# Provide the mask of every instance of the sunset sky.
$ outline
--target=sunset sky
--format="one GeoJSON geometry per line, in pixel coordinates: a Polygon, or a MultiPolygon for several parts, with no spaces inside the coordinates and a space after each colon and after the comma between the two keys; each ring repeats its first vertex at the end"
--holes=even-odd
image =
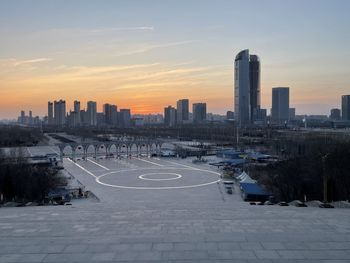
{"type": "Polygon", "coordinates": [[[257,54],[261,61],[262,107],[271,108],[271,87],[290,86],[291,106],[296,107],[297,114],[328,114],[331,107],[340,107],[340,95],[350,94],[350,0],[269,0],[263,1],[205,0],[160,0],[96,1],[88,0],[34,1],[0,0],[0,118],[15,118],[21,110],[33,110],[33,115],[47,115],[47,100],[66,99],[68,108],[72,108],[72,102],[77,99],[85,105],[87,100],[96,100],[100,112],[104,103],[117,104],[119,108],[131,108],[132,113],[162,113],[164,106],[174,105],[178,99],[189,98],[191,102],[208,102],[208,111],[221,114],[233,109],[233,59],[240,50],[248,48],[252,54],[257,54]]]}

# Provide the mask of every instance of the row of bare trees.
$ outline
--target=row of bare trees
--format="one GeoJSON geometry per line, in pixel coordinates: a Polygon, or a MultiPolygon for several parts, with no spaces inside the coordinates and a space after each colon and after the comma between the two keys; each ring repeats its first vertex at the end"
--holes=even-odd
{"type": "Polygon", "coordinates": [[[14,148],[10,151],[4,153],[4,150],[0,151],[0,203],[11,201],[21,202],[36,201],[40,202],[44,201],[49,192],[59,186],[66,185],[66,179],[61,175],[59,171],[50,167],[35,165],[28,163],[23,155],[23,151],[19,148],[14,148]]]}
{"type": "Polygon", "coordinates": [[[274,195],[279,200],[289,201],[297,199],[300,200],[324,200],[324,183],[327,187],[327,201],[350,200],[350,142],[333,141],[325,143],[323,139],[317,142],[317,138],[312,141],[294,142],[304,149],[302,152],[290,154],[282,161],[275,164],[271,164],[265,167],[256,167],[252,170],[252,174],[259,182],[267,187],[274,195]]]}
{"type": "Polygon", "coordinates": [[[13,126],[7,125],[1,125],[0,128],[0,147],[11,147],[26,146],[30,146],[37,145],[43,138],[43,136],[41,132],[38,128],[26,127],[13,126]]]}

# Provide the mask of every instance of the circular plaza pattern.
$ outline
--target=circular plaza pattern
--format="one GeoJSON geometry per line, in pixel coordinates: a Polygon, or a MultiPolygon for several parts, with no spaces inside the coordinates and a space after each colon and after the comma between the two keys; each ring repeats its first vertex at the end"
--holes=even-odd
{"type": "Polygon", "coordinates": [[[208,170],[194,168],[162,167],[157,168],[139,168],[114,171],[109,172],[96,177],[96,182],[102,185],[116,188],[127,189],[133,189],[144,190],[179,189],[201,187],[214,184],[220,181],[220,173],[208,170]]]}

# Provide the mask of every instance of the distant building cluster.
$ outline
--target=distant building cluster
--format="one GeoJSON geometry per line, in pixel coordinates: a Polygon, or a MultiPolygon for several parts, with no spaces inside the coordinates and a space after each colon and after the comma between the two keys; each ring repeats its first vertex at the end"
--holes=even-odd
{"type": "Polygon", "coordinates": [[[208,121],[215,122],[223,122],[227,120],[226,116],[211,113],[207,113],[207,103],[192,103],[192,113],[190,110],[189,99],[184,99],[178,100],[175,107],[169,106],[164,109],[164,115],[160,114],[136,114],[132,115],[130,109],[118,109],[117,105],[109,104],[103,104],[102,112],[97,112],[97,103],[94,101],[88,101],[86,107],[82,110],[80,101],[74,101],[73,110],[67,111],[66,101],[61,99],[53,102],[49,101],[47,105],[47,116],[40,120],[38,116],[32,119],[30,110],[30,116],[25,116],[24,111],[21,111],[21,116],[18,117],[18,122],[27,125],[37,125],[41,124],[56,127],[86,127],[90,126],[105,127],[120,127],[124,128],[133,127],[138,127],[146,125],[164,125],[169,127],[173,127],[188,124],[202,124],[208,121]]]}
{"type": "Polygon", "coordinates": [[[191,123],[199,124],[204,123],[208,120],[207,115],[207,103],[192,103],[192,114],[189,110],[189,99],[179,99],[176,104],[176,108],[171,106],[170,105],[164,108],[164,125],[171,127],[178,126],[191,123]]]}
{"type": "Polygon", "coordinates": [[[81,105],[80,101],[74,101],[73,112],[71,109],[67,114],[66,107],[66,102],[63,100],[58,100],[60,101],[48,102],[48,113],[47,120],[46,124],[52,126],[60,126],[58,127],[67,126],[71,127],[88,126],[104,126],[127,127],[131,127],[131,114],[130,109],[121,109],[118,111],[117,105],[105,104],[103,106],[103,112],[97,112],[97,103],[94,101],[88,101],[85,109],[81,109],[81,105]]]}
{"type": "Polygon", "coordinates": [[[160,125],[164,123],[164,118],[162,114],[134,114],[132,118],[132,120],[135,126],[138,127],[146,125],[160,125]]]}
{"type": "Polygon", "coordinates": [[[22,125],[33,126],[35,126],[40,125],[41,121],[39,117],[40,116],[37,116],[33,117],[31,109],[28,113],[28,116],[23,109],[20,113],[20,115],[17,120],[18,123],[22,125]]]}

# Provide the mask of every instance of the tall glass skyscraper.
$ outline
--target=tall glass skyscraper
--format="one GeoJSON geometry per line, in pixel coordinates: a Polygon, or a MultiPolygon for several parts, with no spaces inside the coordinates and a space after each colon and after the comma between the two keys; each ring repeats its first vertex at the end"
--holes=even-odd
{"type": "Polygon", "coordinates": [[[257,112],[260,108],[260,63],[259,59],[257,55],[249,55],[249,49],[242,51],[238,53],[235,59],[234,68],[234,108],[235,120],[237,125],[241,126],[249,124],[254,121],[254,116],[257,115],[257,112]]]}
{"type": "Polygon", "coordinates": [[[260,85],[260,64],[259,57],[256,55],[250,55],[249,67],[250,85],[250,110],[251,112],[250,119],[252,122],[256,120],[259,113],[260,108],[261,104],[260,85]]]}

